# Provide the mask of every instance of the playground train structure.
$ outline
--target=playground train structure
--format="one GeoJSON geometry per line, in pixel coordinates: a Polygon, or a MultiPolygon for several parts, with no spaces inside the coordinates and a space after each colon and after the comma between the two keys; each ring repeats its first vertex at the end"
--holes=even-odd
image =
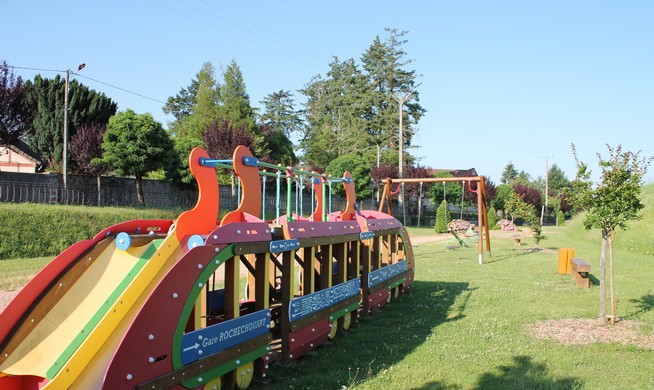
{"type": "Polygon", "coordinates": [[[89,240],[77,242],[52,260],[16,296],[0,315],[0,389],[203,389],[248,388],[253,378],[264,376],[273,361],[291,362],[345,331],[361,316],[367,316],[409,289],[414,277],[414,257],[407,231],[396,218],[383,212],[357,209],[352,176],[346,172],[341,179],[303,172],[314,198],[311,215],[305,217],[287,207],[287,213],[270,220],[262,220],[262,175],[272,175],[275,169],[285,172],[289,192],[298,172],[259,161],[243,146],[237,147],[230,160],[212,160],[202,148],[193,149],[188,162],[200,192],[195,207],[182,213],[176,220],[133,220],[109,227],[89,240]],[[219,219],[219,191],[216,168],[229,166],[241,182],[239,206],[219,219]],[[343,211],[329,212],[326,207],[326,185],[334,181],[342,184],[346,194],[346,205],[343,211]]]}

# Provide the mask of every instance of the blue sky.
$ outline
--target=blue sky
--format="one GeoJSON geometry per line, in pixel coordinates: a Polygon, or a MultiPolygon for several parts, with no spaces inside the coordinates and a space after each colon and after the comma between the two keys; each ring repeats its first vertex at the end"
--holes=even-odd
{"type": "MultiPolygon", "coordinates": [[[[545,175],[545,163],[557,164],[571,180],[576,172],[570,144],[575,143],[581,159],[598,172],[596,152],[607,157],[606,143],[649,156],[654,155],[654,2],[648,0],[600,1],[347,1],[168,1],[53,1],[3,0],[0,5],[3,22],[0,26],[0,58],[17,67],[63,70],[86,63],[77,80],[117,101],[119,109],[151,114],[165,125],[170,119],[161,112],[162,102],[189,84],[206,60],[218,68],[234,59],[241,68],[253,106],[257,107],[265,95],[282,89],[294,91],[305,86],[313,76],[326,73],[332,57],[359,59],[376,36],[385,37],[384,27],[408,31],[405,51],[414,62],[408,67],[420,73],[420,102],[428,111],[419,124],[413,154],[421,158],[421,164],[435,168],[472,168],[498,183],[503,169],[509,161],[535,178],[545,175]]],[[[53,78],[56,73],[18,69],[14,72],[30,80],[37,73],[53,78]]],[[[654,182],[654,166],[645,178],[654,182]]]]}

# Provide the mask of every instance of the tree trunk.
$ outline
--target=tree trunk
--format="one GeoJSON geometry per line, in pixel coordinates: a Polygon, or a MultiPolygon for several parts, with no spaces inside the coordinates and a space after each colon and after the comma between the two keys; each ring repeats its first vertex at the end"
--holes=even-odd
{"type": "Polygon", "coordinates": [[[614,270],[613,263],[614,265],[613,258],[613,233],[608,235],[609,259],[609,269],[610,287],[611,321],[612,324],[615,324],[616,320],[616,309],[614,293],[614,270]]]}
{"type": "Polygon", "coordinates": [[[101,195],[102,194],[101,189],[101,176],[99,175],[96,176],[97,190],[97,204],[98,206],[102,206],[102,202],[101,195]]]}
{"type": "Polygon", "coordinates": [[[606,322],[606,282],[605,278],[606,270],[606,251],[608,240],[608,236],[607,232],[603,230],[602,233],[602,240],[600,262],[600,318],[606,322]]]}
{"type": "Polygon", "coordinates": [[[420,227],[421,218],[422,214],[422,182],[420,182],[419,192],[418,201],[418,216],[417,227],[420,227]]]}
{"type": "Polygon", "coordinates": [[[142,177],[136,177],[136,182],[137,200],[139,205],[144,206],[145,206],[144,194],[143,192],[142,177]]]}

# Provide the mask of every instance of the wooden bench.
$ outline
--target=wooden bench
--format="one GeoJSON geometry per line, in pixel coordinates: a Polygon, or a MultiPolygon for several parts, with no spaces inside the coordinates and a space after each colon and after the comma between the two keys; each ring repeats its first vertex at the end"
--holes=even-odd
{"type": "Polygon", "coordinates": [[[571,274],[572,278],[576,280],[577,285],[582,287],[589,288],[590,286],[590,272],[591,268],[589,264],[583,260],[579,259],[572,259],[571,263],[571,267],[572,271],[571,274]]]}

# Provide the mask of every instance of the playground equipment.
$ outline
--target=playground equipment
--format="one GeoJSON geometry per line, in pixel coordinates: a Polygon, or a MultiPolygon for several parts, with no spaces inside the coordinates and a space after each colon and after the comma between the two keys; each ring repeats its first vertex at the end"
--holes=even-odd
{"type": "MultiPolygon", "coordinates": [[[[387,214],[392,215],[391,196],[394,192],[392,189],[393,184],[415,183],[458,182],[467,182],[469,191],[477,194],[478,222],[478,234],[474,236],[478,239],[478,264],[483,264],[484,241],[486,250],[490,253],[491,249],[486,202],[486,193],[484,188],[485,176],[476,176],[474,177],[418,178],[414,178],[386,179],[383,193],[379,208],[380,213],[386,206],[387,214]],[[472,187],[472,183],[477,183],[476,189],[472,187]]],[[[399,191],[399,186],[398,188],[395,192],[399,191]]]]}
{"type": "Polygon", "coordinates": [[[414,258],[407,231],[395,217],[378,211],[356,210],[353,180],[348,172],[338,179],[263,163],[253,156],[247,148],[239,145],[230,160],[212,160],[202,148],[193,149],[188,164],[200,187],[197,205],[174,220],[142,220],[125,222],[105,229],[91,239],[78,242],[57,256],[25,286],[0,316],[0,389],[194,389],[247,388],[254,376],[263,376],[274,359],[289,363],[347,329],[361,316],[366,316],[408,290],[414,277],[414,258]],[[294,213],[288,204],[287,213],[272,220],[261,220],[262,189],[258,176],[276,174],[259,170],[263,167],[285,172],[290,201],[292,184],[299,172],[311,182],[316,205],[309,217],[294,213]],[[242,183],[238,208],[229,212],[219,220],[219,190],[214,167],[231,167],[242,183]],[[344,185],[347,205],[343,211],[327,212],[325,187],[334,180],[344,185]]]}

